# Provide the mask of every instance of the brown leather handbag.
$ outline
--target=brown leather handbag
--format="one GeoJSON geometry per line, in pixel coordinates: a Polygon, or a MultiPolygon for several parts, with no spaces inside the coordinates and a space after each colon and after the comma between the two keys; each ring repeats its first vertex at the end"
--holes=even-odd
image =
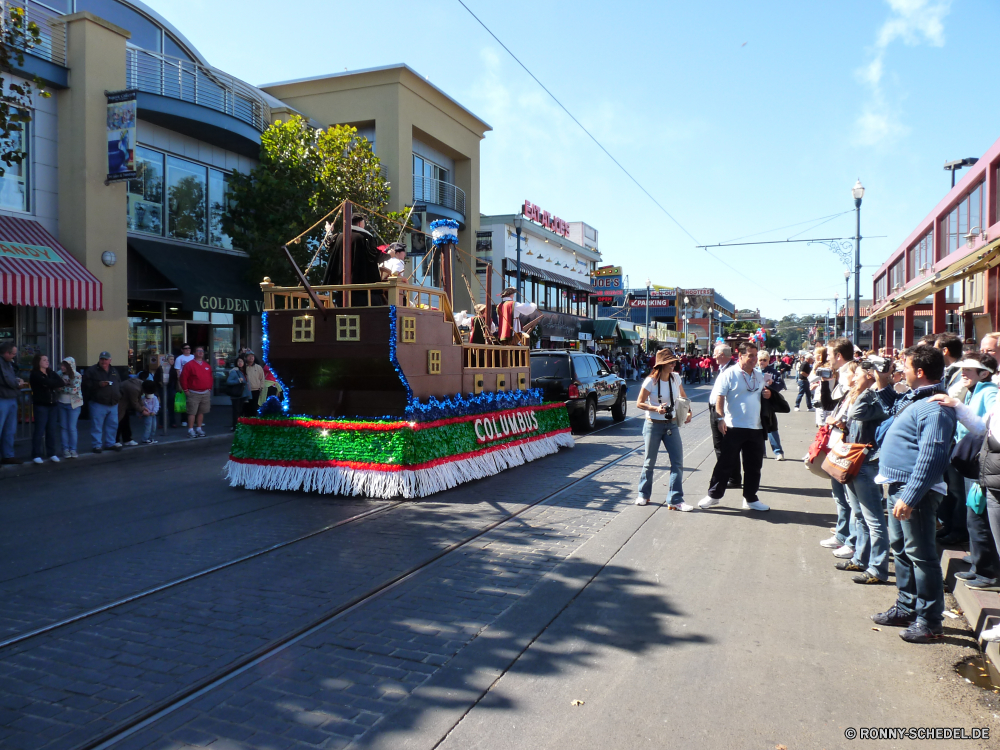
{"type": "Polygon", "coordinates": [[[868,454],[871,449],[871,445],[842,442],[832,446],[823,461],[822,469],[834,479],[842,484],[846,484],[858,474],[862,466],[868,459],[868,454]]]}

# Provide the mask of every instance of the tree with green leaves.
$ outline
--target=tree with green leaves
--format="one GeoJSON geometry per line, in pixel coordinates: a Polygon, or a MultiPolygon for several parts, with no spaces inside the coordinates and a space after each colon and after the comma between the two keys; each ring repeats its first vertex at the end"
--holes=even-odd
{"type": "MultiPolygon", "coordinates": [[[[256,282],[269,275],[276,285],[297,285],[296,280],[280,248],[319,220],[320,224],[298,243],[288,246],[297,264],[303,271],[313,258],[325,232],[322,217],[347,199],[359,205],[355,210],[365,215],[368,227],[381,245],[396,241],[400,226],[371,213],[375,211],[400,221],[404,218],[401,214],[386,212],[390,190],[389,183],[382,177],[379,159],[374,155],[370,143],[351,126],[333,126],[324,130],[313,129],[302,117],[294,116],[286,121],[276,121],[262,134],[259,164],[247,175],[234,171],[230,181],[228,210],[222,221],[223,230],[232,238],[233,246],[247,252],[251,259],[251,272],[256,282]]],[[[311,279],[322,278],[327,259],[321,256],[312,267],[311,279]]]]}
{"type": "MultiPolygon", "coordinates": [[[[52,95],[44,87],[36,75],[29,81],[23,77],[24,53],[42,43],[42,38],[39,26],[26,18],[24,8],[0,0],[0,162],[7,167],[21,164],[25,157],[22,134],[26,123],[31,121],[32,98],[35,91],[42,98],[48,98],[52,95]]],[[[4,166],[0,166],[0,177],[6,172],[4,166]]]]}

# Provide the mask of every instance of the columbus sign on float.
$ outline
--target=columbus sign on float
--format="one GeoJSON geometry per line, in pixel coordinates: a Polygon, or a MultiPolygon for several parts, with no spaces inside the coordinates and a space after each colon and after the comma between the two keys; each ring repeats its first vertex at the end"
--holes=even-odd
{"type": "Polygon", "coordinates": [[[522,407],[424,422],[391,420],[324,420],[307,417],[266,417],[241,419],[236,431],[227,470],[233,483],[252,489],[292,489],[374,497],[423,497],[524,463],[573,445],[567,411],[563,402],[522,407]]]}

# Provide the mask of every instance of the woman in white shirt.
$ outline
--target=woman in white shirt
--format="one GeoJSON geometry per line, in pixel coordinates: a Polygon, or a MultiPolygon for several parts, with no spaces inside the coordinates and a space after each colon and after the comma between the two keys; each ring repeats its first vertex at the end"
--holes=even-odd
{"type": "MultiPolygon", "coordinates": [[[[655,363],[649,375],[642,384],[636,405],[638,410],[646,412],[643,433],[645,448],[645,456],[636,499],[636,505],[647,505],[652,491],[653,473],[660,444],[667,450],[670,461],[670,475],[667,507],[672,510],[690,511],[694,508],[683,501],[683,448],[676,411],[677,400],[686,396],[680,377],[674,370],[680,360],[670,350],[662,350],[656,354],[655,363]]],[[[691,414],[689,410],[684,424],[691,421],[691,414]]]]}

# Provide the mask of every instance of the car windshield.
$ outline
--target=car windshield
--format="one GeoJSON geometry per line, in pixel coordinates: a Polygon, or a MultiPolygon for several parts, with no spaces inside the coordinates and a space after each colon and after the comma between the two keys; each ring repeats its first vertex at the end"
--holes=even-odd
{"type": "Polygon", "coordinates": [[[549,377],[562,378],[566,378],[570,376],[569,369],[569,358],[565,356],[532,356],[530,359],[530,372],[532,378],[549,377]]]}

